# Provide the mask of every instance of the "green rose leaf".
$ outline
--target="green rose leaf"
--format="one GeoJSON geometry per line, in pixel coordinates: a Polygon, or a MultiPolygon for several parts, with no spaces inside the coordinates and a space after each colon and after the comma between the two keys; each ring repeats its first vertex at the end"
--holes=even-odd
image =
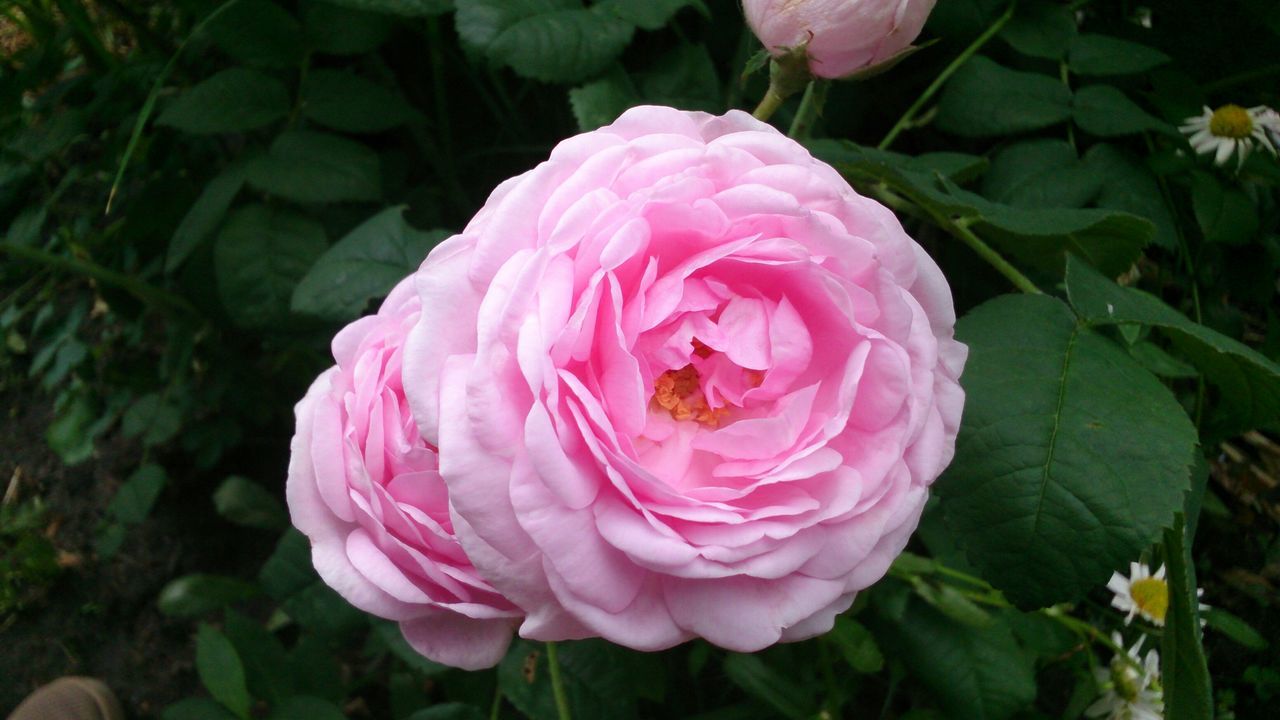
{"type": "Polygon", "coordinates": [[[1104,582],[1112,570],[1139,555],[1172,520],[1189,482],[1189,466],[1198,433],[1170,392],[1115,344],[1082,325],[1062,301],[1046,296],[1002,296],[974,309],[957,324],[957,337],[971,348],[962,384],[968,396],[954,461],[937,486],[946,521],[973,565],[1020,606],[1044,606],[1077,599],[1104,582]]]}
{"type": "Polygon", "coordinates": [[[449,672],[450,667],[434,661],[424,656],[410,646],[397,623],[389,621],[375,620],[373,625],[374,637],[382,643],[390,653],[418,673],[426,677],[433,677],[449,672]]]}
{"type": "Polygon", "coordinates": [[[640,102],[638,94],[631,80],[620,67],[601,78],[568,91],[570,105],[581,131],[586,132],[610,124],[626,110],[640,102]]]}
{"type": "MultiPolygon", "coordinates": [[[[302,627],[322,635],[339,636],[350,633],[357,629],[367,626],[367,615],[353,606],[324,582],[318,580],[291,596],[281,604],[280,609],[302,627]]],[[[313,677],[305,680],[295,674],[300,692],[324,696],[328,693],[341,693],[341,689],[318,682],[313,677]]],[[[295,658],[299,651],[300,645],[294,648],[295,658]]]]}
{"type": "Polygon", "coordinates": [[[228,708],[238,717],[245,719],[249,718],[251,701],[247,687],[243,665],[233,645],[221,632],[209,625],[200,624],[196,641],[196,669],[202,683],[213,698],[228,708]]]}
{"type": "Polygon", "coordinates": [[[279,136],[272,145],[268,154],[250,161],[247,170],[247,178],[250,185],[262,191],[302,203],[324,203],[346,201],[375,201],[382,193],[381,165],[378,156],[365,145],[337,136],[308,131],[289,131],[279,136]]]}
{"type": "Polygon", "coordinates": [[[210,236],[222,221],[235,198],[245,183],[246,173],[246,163],[235,162],[207,184],[201,194],[184,217],[172,237],[165,260],[165,272],[173,272],[182,265],[206,238],[210,236]]]}
{"type": "Polygon", "coordinates": [[[393,90],[349,72],[334,70],[315,70],[308,75],[302,86],[303,115],[321,125],[344,132],[361,133],[372,133],[384,131],[402,124],[414,115],[413,109],[393,90]]]}
{"type": "Polygon", "coordinates": [[[213,494],[213,500],[216,511],[224,518],[238,525],[266,529],[279,529],[288,525],[288,514],[277,498],[263,487],[242,476],[233,475],[226,478],[213,494]]]}
{"type": "Polygon", "coordinates": [[[589,131],[610,123],[630,107],[646,103],[664,105],[685,109],[715,112],[722,102],[721,83],[706,47],[690,44],[685,44],[663,54],[661,58],[643,72],[630,76],[618,66],[599,79],[568,91],[570,103],[581,130],[589,131]]]}
{"type": "Polygon", "coordinates": [[[1170,58],[1162,52],[1140,44],[1097,34],[1081,34],[1071,41],[1068,56],[1068,66],[1071,71],[1079,74],[1097,76],[1142,73],[1169,62],[1170,58]]]}
{"type": "Polygon", "coordinates": [[[240,132],[265,126],[288,115],[291,105],[288,91],[281,81],[247,68],[231,68],[222,71],[185,91],[166,107],[157,119],[158,124],[172,127],[193,134],[208,134],[240,132]]]}
{"type": "Polygon", "coordinates": [[[1149,130],[1173,133],[1172,129],[1162,121],[1149,114],[1115,87],[1104,85],[1091,85],[1079,89],[1073,98],[1073,117],[1076,124],[1082,129],[1094,135],[1105,137],[1134,134],[1149,130]]]}
{"type": "Polygon", "coordinates": [[[1192,177],[1192,205],[1195,216],[1207,242],[1231,245],[1244,245],[1252,241],[1260,226],[1257,209],[1248,196],[1239,188],[1225,187],[1214,175],[1198,172],[1192,177]]]}
{"type": "Polygon", "coordinates": [[[403,218],[404,206],[385,209],[355,228],[326,252],[305,275],[293,293],[292,308],[296,312],[342,321],[353,319],[361,313],[371,299],[385,296],[397,282],[413,272],[422,263],[430,248],[449,235],[447,231],[438,230],[427,232],[411,227],[403,218]]]}
{"type": "Polygon", "coordinates": [[[249,2],[239,2],[229,7],[210,22],[205,31],[218,47],[239,62],[271,68],[290,68],[299,65],[304,54],[304,44],[301,26],[291,14],[275,3],[264,0],[249,2]]]}
{"type": "Polygon", "coordinates": [[[882,620],[874,626],[878,638],[890,657],[900,659],[914,678],[928,690],[948,717],[988,720],[1004,720],[1032,703],[1036,695],[1035,669],[1032,656],[1020,647],[1008,622],[998,616],[982,627],[958,623],[918,598],[910,598],[900,619],[878,614],[882,620]]]}
{"type": "Polygon", "coordinates": [[[108,505],[107,511],[118,521],[125,523],[139,523],[145,520],[168,479],[162,466],[151,463],[139,467],[119,488],[108,505]]]}
{"type": "Polygon", "coordinates": [[[812,694],[792,680],[786,673],[771,667],[759,656],[733,653],[724,660],[724,671],[730,680],[745,692],[773,709],[780,715],[791,720],[806,720],[815,716],[817,710],[812,694]]]}
{"type": "MultiPolygon", "coordinates": [[[[558,644],[558,658],[572,715],[581,718],[605,717],[626,720],[638,718],[637,699],[661,700],[664,690],[664,670],[656,655],[634,652],[603,641],[593,639],[558,644]]],[[[498,667],[498,682],[505,696],[516,709],[532,720],[556,720],[558,716],[551,688],[545,645],[518,639],[498,667]]]]}
{"type": "Polygon", "coordinates": [[[125,437],[138,437],[144,446],[152,446],[161,444],[173,438],[180,428],[183,418],[182,409],[170,398],[159,392],[153,392],[139,397],[125,412],[122,418],[121,428],[125,437]]]}
{"type": "Polygon", "coordinates": [[[1129,269],[1151,238],[1154,229],[1150,222],[1130,214],[1099,209],[1027,208],[996,203],[958,187],[948,173],[969,174],[983,163],[963,163],[964,156],[958,156],[959,165],[930,154],[914,158],[857,146],[848,142],[821,141],[809,143],[814,153],[835,165],[854,182],[882,182],[934,213],[962,219],[984,238],[990,240],[1019,260],[1051,274],[1061,274],[1067,252],[1083,256],[1110,274],[1117,275],[1129,269]]]}
{"type": "Polygon", "coordinates": [[[318,581],[311,562],[311,546],[306,536],[294,529],[290,529],[281,535],[275,549],[261,568],[257,579],[264,592],[277,601],[282,601],[318,581]]]}
{"type": "Polygon", "coordinates": [[[294,693],[293,679],[288,662],[288,654],[281,642],[270,632],[260,624],[229,608],[225,614],[224,632],[234,646],[246,669],[246,679],[252,695],[266,700],[274,704],[294,693]]]}
{"type": "Polygon", "coordinates": [[[1077,34],[1077,27],[1073,11],[1063,4],[1047,2],[1042,0],[1021,3],[1015,15],[1001,32],[1000,36],[1011,46],[1024,55],[1052,60],[1060,60],[1065,56],[1077,34]]]}
{"type": "Polygon", "coordinates": [[[95,438],[102,433],[115,418],[108,416],[102,416],[93,402],[83,394],[77,392],[59,405],[57,417],[48,426],[45,431],[45,438],[50,447],[59,457],[64,464],[72,466],[89,459],[93,454],[95,438]]]}
{"type": "Polygon", "coordinates": [[[1074,253],[1085,257],[1107,273],[1117,275],[1126,271],[1136,261],[1151,238],[1154,228],[1148,221],[1125,213],[1092,209],[1026,209],[988,203],[978,205],[980,219],[975,225],[982,237],[989,238],[1011,255],[1048,273],[1060,274],[1068,254],[1074,253]]]}
{"type": "Polygon", "coordinates": [[[1061,123],[1072,116],[1072,92],[1059,80],[1042,74],[1009,70],[982,56],[976,56],[959,69],[948,83],[939,102],[937,122],[940,129],[965,137],[993,137],[1035,130],[1061,123]]]}
{"type": "Polygon", "coordinates": [[[215,244],[214,263],[220,297],[231,319],[243,327],[258,328],[281,324],[288,316],[290,299],[297,283],[327,247],[323,227],[310,218],[288,210],[257,205],[243,208],[231,216],[219,235],[215,244]]]}
{"type": "Polygon", "coordinates": [[[991,200],[1010,205],[1033,208],[1056,207],[1078,208],[1084,206],[1097,195],[1104,180],[1101,174],[1078,158],[1074,149],[1066,141],[1053,139],[1036,139],[1012,144],[1000,150],[992,159],[989,169],[983,177],[982,194],[991,200]]]}
{"type": "Polygon", "coordinates": [[[1090,324],[1141,324],[1158,328],[1169,336],[1173,343],[1221,392],[1219,411],[1211,418],[1209,433],[1214,436],[1230,435],[1280,419],[1280,366],[1262,354],[1235,340],[1194,322],[1155,297],[1142,291],[1117,285],[1077,259],[1070,258],[1067,266],[1066,281],[1068,296],[1077,313],[1090,324]]]}
{"type": "Polygon", "coordinates": [[[1155,230],[1152,241],[1167,249],[1177,248],[1177,240],[1175,220],[1165,200],[1155,176],[1142,161],[1127,152],[1106,143],[1095,144],[1086,154],[1084,161],[1102,181],[1100,192],[1095,202],[1101,208],[1123,211],[1145,219],[1153,223],[1155,230]]]}
{"type": "Polygon", "coordinates": [[[837,616],[832,630],[823,638],[836,646],[844,660],[858,673],[876,673],[882,669],[885,661],[881,650],[869,630],[856,620],[847,616],[837,616]]]}
{"type": "Polygon", "coordinates": [[[164,614],[174,617],[189,618],[208,614],[225,606],[253,596],[258,592],[255,586],[237,578],[205,574],[191,574],[174,579],[163,587],[157,599],[157,607],[164,614]]]}
{"type": "Polygon", "coordinates": [[[584,80],[602,72],[618,57],[631,39],[635,25],[600,7],[585,8],[579,0],[457,0],[456,26],[464,44],[476,49],[498,64],[509,67],[522,76],[547,82],[572,83],[584,80]]]}

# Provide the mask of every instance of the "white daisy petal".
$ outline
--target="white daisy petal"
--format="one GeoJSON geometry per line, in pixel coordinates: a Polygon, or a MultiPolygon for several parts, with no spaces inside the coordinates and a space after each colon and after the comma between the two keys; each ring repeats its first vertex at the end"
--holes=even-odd
{"type": "Polygon", "coordinates": [[[1234,139],[1223,139],[1217,147],[1214,162],[1219,165],[1225,165],[1230,156],[1234,152],[1236,143],[1234,139]]]}

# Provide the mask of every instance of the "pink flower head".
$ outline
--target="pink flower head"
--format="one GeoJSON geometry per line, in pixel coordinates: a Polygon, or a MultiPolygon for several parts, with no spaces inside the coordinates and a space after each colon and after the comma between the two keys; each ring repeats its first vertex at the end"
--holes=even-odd
{"type": "Polygon", "coordinates": [[[882,63],[905,50],[920,33],[936,0],[743,0],[744,11],[748,23],[768,51],[775,54],[805,45],[810,72],[817,77],[841,78],[882,63]]]}
{"type": "Polygon", "coordinates": [[[405,336],[418,320],[419,301],[410,278],[396,286],[377,314],[354,321],[336,336],[331,346],[337,365],[320,375],[296,407],[297,424],[288,476],[287,496],[293,524],[311,539],[313,562],[322,579],[359,609],[399,622],[405,638],[418,651],[433,660],[469,669],[493,666],[503,657],[521,613],[481,578],[458,543],[449,511],[447,488],[439,475],[436,448],[423,440],[409,412],[401,380],[402,347],[405,336]]]}
{"type": "MultiPolygon", "coordinates": [[[[527,614],[519,632],[530,639],[554,640],[595,635],[634,649],[658,650],[698,636],[731,650],[748,651],[825,632],[858,592],[881,577],[914,530],[931,484],[951,458],[964,395],[957,381],[968,351],[953,339],[954,313],[949,288],[939,269],[885,207],[854,192],[837,172],[767,125],[735,110],[722,117],[639,106],[602,129],[567,139],[538,167],[499,186],[465,230],[434,249],[416,275],[422,315],[404,344],[404,388],[424,439],[438,449],[459,540],[482,576],[527,614]]],[[[363,484],[337,479],[336,505],[352,517],[363,484]]],[[[339,557],[351,578],[371,575],[349,551],[339,557]]],[[[376,577],[388,598],[392,583],[376,577]]]]}

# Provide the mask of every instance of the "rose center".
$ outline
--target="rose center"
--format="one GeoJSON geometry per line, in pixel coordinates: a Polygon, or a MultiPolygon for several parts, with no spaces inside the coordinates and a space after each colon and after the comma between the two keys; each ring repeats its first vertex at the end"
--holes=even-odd
{"type": "Polygon", "coordinates": [[[1249,137],[1254,128],[1252,119],[1247,110],[1237,105],[1229,104],[1216,109],[1212,114],[1209,123],[1210,132],[1215,136],[1237,139],[1249,137]]]}
{"type": "Polygon", "coordinates": [[[676,421],[691,420],[710,428],[719,427],[730,415],[732,411],[740,409],[738,400],[745,391],[762,385],[765,372],[741,368],[729,363],[727,357],[694,337],[691,342],[692,351],[688,356],[688,363],[681,367],[665,371],[654,380],[654,390],[649,407],[655,411],[668,413],[676,421]],[[728,381],[735,389],[726,397],[726,378],[736,378],[728,381]]]}
{"type": "Polygon", "coordinates": [[[651,402],[652,406],[669,412],[672,418],[678,421],[692,419],[697,422],[712,427],[718,426],[720,419],[729,413],[727,408],[711,408],[701,390],[700,374],[691,363],[677,370],[668,370],[655,379],[653,396],[651,402]]]}
{"type": "Polygon", "coordinates": [[[1130,594],[1134,603],[1147,615],[1160,622],[1164,621],[1168,606],[1168,586],[1164,580],[1152,577],[1135,580],[1130,587],[1130,594]]]}

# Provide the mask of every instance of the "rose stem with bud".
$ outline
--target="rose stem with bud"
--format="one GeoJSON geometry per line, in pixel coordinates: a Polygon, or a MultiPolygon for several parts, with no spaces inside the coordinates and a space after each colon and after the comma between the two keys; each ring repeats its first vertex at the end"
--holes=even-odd
{"type": "MultiPolygon", "coordinates": [[[[752,114],[758,120],[767,121],[787,98],[804,89],[812,87],[813,75],[809,71],[806,47],[802,45],[798,47],[785,49],[780,55],[775,55],[770,61],[770,82],[767,90],[760,103],[752,114]]],[[[810,95],[806,92],[806,99],[810,95]]]]}
{"type": "Polygon", "coordinates": [[[776,93],[772,85],[770,86],[759,104],[752,113],[753,117],[762,121],[767,121],[781,105],[785,98],[776,93]]]}

